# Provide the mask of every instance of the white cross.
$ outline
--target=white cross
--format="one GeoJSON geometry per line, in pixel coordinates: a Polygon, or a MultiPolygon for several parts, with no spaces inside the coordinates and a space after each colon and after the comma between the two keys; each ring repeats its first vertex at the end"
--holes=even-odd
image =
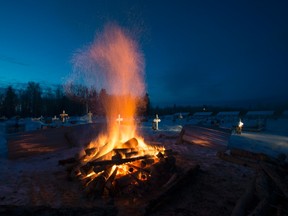
{"type": "Polygon", "coordinates": [[[66,118],[67,116],[68,118],[68,114],[65,113],[65,111],[64,109],[62,114],[60,114],[60,118],[61,117],[63,124],[65,122],[66,118]]]}
{"type": "Polygon", "coordinates": [[[92,123],[92,117],[93,115],[90,110],[87,114],[88,118],[88,123],[92,123]]]}
{"type": "Polygon", "coordinates": [[[158,130],[158,123],[161,122],[161,121],[158,116],[158,114],[156,114],[156,118],[152,121],[155,123],[155,130],[158,130]]]}
{"type": "Polygon", "coordinates": [[[120,117],[120,114],[119,114],[117,119],[116,120],[120,126],[121,121],[123,121],[123,118],[120,117]]]}

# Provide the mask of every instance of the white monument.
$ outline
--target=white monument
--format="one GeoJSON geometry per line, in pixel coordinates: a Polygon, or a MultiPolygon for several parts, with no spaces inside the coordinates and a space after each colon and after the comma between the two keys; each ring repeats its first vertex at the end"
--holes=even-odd
{"type": "Polygon", "coordinates": [[[92,123],[92,117],[93,115],[90,110],[87,114],[88,122],[88,123],[92,123]]]}
{"type": "Polygon", "coordinates": [[[64,109],[63,111],[60,115],[60,117],[63,124],[66,120],[67,120],[68,116],[67,112],[66,114],[64,109]]]}
{"type": "Polygon", "coordinates": [[[123,121],[123,117],[122,119],[119,113],[117,120],[116,118],[116,120],[119,125],[121,125],[119,124],[123,121]]]}
{"type": "Polygon", "coordinates": [[[153,121],[154,124],[152,125],[156,127],[153,127],[154,130],[158,130],[158,123],[161,122],[160,117],[159,119],[158,114],[156,114],[156,117],[153,121]]]}
{"type": "Polygon", "coordinates": [[[56,121],[60,119],[58,118],[57,118],[56,114],[52,119],[52,121],[56,121]]]}

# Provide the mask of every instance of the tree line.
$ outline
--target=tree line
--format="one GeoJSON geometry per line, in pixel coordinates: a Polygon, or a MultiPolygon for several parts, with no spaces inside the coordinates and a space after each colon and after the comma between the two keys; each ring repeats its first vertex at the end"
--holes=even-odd
{"type": "MultiPolygon", "coordinates": [[[[101,89],[98,93],[94,88],[89,88],[83,85],[70,85],[68,91],[63,85],[59,85],[55,88],[42,88],[39,83],[33,82],[28,82],[26,88],[20,89],[13,88],[11,85],[4,89],[4,91],[0,92],[0,117],[3,116],[10,118],[15,116],[26,117],[41,117],[39,116],[48,117],[57,116],[65,110],[70,116],[78,116],[86,114],[90,111],[95,115],[103,115],[104,113],[103,101],[109,97],[105,89],[101,89]]],[[[139,114],[147,115],[150,109],[150,102],[148,94],[146,94],[141,99],[144,103],[144,107],[142,106],[139,110],[139,114]]]]}
{"type": "MultiPolygon", "coordinates": [[[[49,87],[42,88],[39,83],[33,82],[28,82],[25,88],[14,88],[10,85],[0,92],[0,117],[4,116],[10,118],[14,116],[27,117],[50,117],[57,116],[65,110],[70,116],[78,116],[86,114],[90,111],[95,115],[101,115],[105,114],[103,101],[107,100],[107,97],[113,97],[107,93],[105,89],[101,89],[99,92],[95,89],[80,85],[70,85],[69,88],[59,85],[53,88],[49,87]]],[[[155,114],[164,115],[187,112],[188,113],[192,113],[202,111],[210,111],[214,112],[223,111],[230,111],[237,110],[244,112],[248,110],[267,109],[272,109],[279,113],[288,108],[288,103],[269,105],[257,106],[252,108],[236,107],[225,107],[208,105],[190,106],[179,106],[175,104],[171,106],[161,107],[157,106],[153,107],[150,102],[149,96],[147,93],[140,99],[143,105],[139,107],[138,114],[145,116],[154,116],[155,114]]]]}

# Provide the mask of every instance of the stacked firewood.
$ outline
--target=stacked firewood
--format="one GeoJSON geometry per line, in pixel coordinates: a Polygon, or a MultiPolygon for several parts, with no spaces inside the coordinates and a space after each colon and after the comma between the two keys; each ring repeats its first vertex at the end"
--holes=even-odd
{"type": "Polygon", "coordinates": [[[234,149],[229,152],[218,152],[218,157],[224,160],[234,163],[249,167],[254,168],[256,174],[247,187],[245,192],[237,202],[233,210],[232,215],[237,216],[251,215],[255,216],[272,215],[288,215],[288,165],[285,160],[286,158],[284,154],[280,154],[277,158],[273,158],[261,153],[254,153],[238,149],[234,149]]]}
{"type": "Polygon", "coordinates": [[[96,148],[89,148],[85,149],[85,154],[80,157],[74,157],[59,161],[59,164],[65,166],[69,180],[75,180],[81,182],[83,190],[88,197],[108,196],[113,197],[119,195],[131,195],[139,197],[153,188],[156,188],[167,183],[176,171],[177,170],[176,165],[175,153],[171,150],[167,150],[159,151],[156,155],[144,154],[140,154],[137,148],[138,143],[137,139],[133,138],[114,149],[104,156],[98,157],[96,148]],[[121,169],[125,168],[125,173],[121,169]]]}

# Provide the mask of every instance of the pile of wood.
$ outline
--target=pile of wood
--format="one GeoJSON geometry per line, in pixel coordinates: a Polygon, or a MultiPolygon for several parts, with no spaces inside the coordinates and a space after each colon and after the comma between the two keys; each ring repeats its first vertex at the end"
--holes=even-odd
{"type": "Polygon", "coordinates": [[[119,148],[114,149],[107,154],[101,157],[97,157],[96,148],[89,148],[85,149],[85,154],[81,157],[74,157],[59,161],[59,164],[65,166],[68,174],[69,180],[75,180],[81,182],[83,190],[88,197],[95,197],[108,196],[113,197],[121,194],[121,196],[125,195],[137,197],[141,197],[145,193],[154,188],[165,185],[167,186],[175,179],[175,175],[178,171],[176,163],[175,153],[171,150],[160,151],[155,155],[144,154],[143,156],[138,156],[140,155],[137,149],[138,143],[137,139],[133,138],[126,142],[119,148]],[[82,162],[87,158],[87,157],[93,158],[86,162],[82,162]],[[126,173],[120,172],[124,165],[126,173]],[[108,154],[112,157],[106,157],[108,154]]]}
{"type": "Polygon", "coordinates": [[[280,155],[275,159],[261,153],[254,153],[238,149],[234,149],[229,152],[218,152],[218,156],[222,159],[234,163],[249,167],[254,168],[256,175],[247,187],[245,192],[237,202],[232,213],[233,216],[256,215],[262,216],[265,215],[288,215],[288,165],[285,160],[285,155],[280,155]]]}

